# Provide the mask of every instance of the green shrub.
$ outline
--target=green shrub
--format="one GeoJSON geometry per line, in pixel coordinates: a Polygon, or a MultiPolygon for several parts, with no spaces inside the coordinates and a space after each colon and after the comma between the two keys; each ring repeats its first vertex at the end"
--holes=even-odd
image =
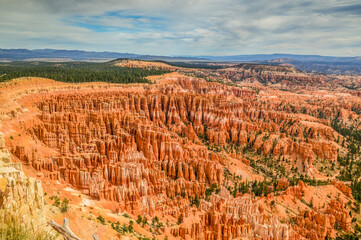
{"type": "Polygon", "coordinates": [[[68,208],[69,200],[66,198],[65,197],[61,204],[60,209],[62,213],[66,213],[68,210],[68,208]]]}
{"type": "Polygon", "coordinates": [[[105,220],[100,214],[97,219],[101,222],[99,223],[103,223],[101,224],[106,225],[105,220]]]}
{"type": "Polygon", "coordinates": [[[49,198],[54,201],[53,206],[58,207],[60,206],[61,202],[60,203],[60,198],[56,195],[49,198]]]}

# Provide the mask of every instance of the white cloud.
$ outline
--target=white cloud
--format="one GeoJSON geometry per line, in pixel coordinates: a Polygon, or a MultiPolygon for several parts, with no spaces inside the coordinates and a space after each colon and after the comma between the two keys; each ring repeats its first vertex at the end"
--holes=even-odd
{"type": "Polygon", "coordinates": [[[361,6],[357,0],[347,1],[337,0],[303,1],[299,0],[289,1],[277,0],[273,1],[261,0],[248,1],[244,0],[141,0],[61,0],[0,0],[0,48],[51,48],[117,51],[150,54],[174,55],[241,54],[282,52],[302,54],[343,55],[361,55],[361,50],[359,32],[361,32],[361,6]]]}

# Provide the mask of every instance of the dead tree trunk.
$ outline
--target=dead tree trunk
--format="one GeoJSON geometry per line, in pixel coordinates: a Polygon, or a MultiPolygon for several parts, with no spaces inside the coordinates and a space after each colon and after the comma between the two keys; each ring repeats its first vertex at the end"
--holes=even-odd
{"type": "MultiPolygon", "coordinates": [[[[64,221],[63,226],[62,226],[58,224],[52,220],[49,223],[53,228],[63,236],[65,240],[82,240],[78,237],[70,230],[69,225],[69,220],[66,218],[64,218],[64,221]]],[[[97,235],[95,234],[93,234],[93,239],[95,240],[99,240],[97,235]]]]}

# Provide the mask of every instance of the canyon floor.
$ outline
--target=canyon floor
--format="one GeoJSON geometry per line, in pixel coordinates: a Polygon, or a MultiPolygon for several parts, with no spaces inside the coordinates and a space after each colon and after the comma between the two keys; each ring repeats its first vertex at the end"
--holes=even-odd
{"type": "Polygon", "coordinates": [[[152,83],[126,84],[104,83],[66,83],[42,78],[26,77],[0,83],[0,147],[0,208],[24,211],[25,222],[32,222],[49,233],[49,239],[63,238],[46,223],[53,220],[61,225],[64,218],[69,219],[71,230],[81,239],[91,239],[95,233],[100,240],[111,239],[331,239],[357,239],[360,235],[361,166],[360,155],[361,134],[360,129],[361,100],[360,95],[361,80],[360,76],[308,74],[287,66],[249,65],[230,65],[219,69],[185,68],[158,62],[124,60],[113,62],[116,67],[166,69],[166,74],[146,77],[152,83]]]}

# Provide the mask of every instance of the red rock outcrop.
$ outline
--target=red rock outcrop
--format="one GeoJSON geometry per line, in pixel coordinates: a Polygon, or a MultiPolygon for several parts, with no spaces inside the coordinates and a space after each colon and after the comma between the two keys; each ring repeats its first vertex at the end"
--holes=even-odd
{"type": "Polygon", "coordinates": [[[304,190],[307,186],[308,185],[304,183],[300,180],[296,186],[294,186],[287,188],[286,193],[287,194],[292,195],[297,198],[301,199],[304,193],[304,190]]]}
{"type": "Polygon", "coordinates": [[[333,185],[347,196],[351,198],[352,196],[352,192],[351,188],[345,185],[346,184],[342,182],[332,181],[331,182],[332,186],[333,185]]]}
{"type": "MultiPolygon", "coordinates": [[[[274,100],[258,94],[254,90],[205,81],[181,75],[173,75],[154,87],[150,85],[137,88],[112,88],[92,91],[64,92],[40,95],[34,99],[34,105],[40,112],[34,119],[26,118],[20,126],[37,142],[55,154],[40,155],[35,146],[18,144],[13,146],[12,153],[23,162],[37,171],[42,172],[46,178],[65,182],[93,198],[116,202],[120,210],[142,215],[155,215],[160,212],[174,219],[184,218],[182,224],[171,227],[171,234],[187,239],[296,239],[300,236],[316,239],[327,235],[337,220],[344,229],[349,229],[349,218],[339,204],[331,203],[335,206],[324,212],[302,212],[295,229],[291,231],[288,224],[281,223],[273,213],[266,213],[259,204],[259,199],[236,192],[233,198],[225,187],[229,187],[226,170],[236,161],[246,169],[241,171],[247,172],[259,160],[249,159],[241,150],[250,150],[254,154],[286,159],[289,169],[301,161],[303,167],[299,172],[311,174],[314,162],[319,158],[334,162],[337,158],[338,144],[334,142],[339,135],[329,127],[329,120],[306,117],[300,114],[299,106],[293,108],[281,98],[274,100]],[[215,186],[222,190],[219,194],[214,193],[205,201],[206,189],[215,186]],[[195,197],[200,198],[198,208],[194,201],[195,197]]],[[[307,185],[300,180],[296,186],[290,187],[287,178],[278,180],[278,186],[269,186],[269,191],[286,190],[286,194],[301,199],[307,185]]],[[[350,192],[342,185],[334,185],[349,196],[350,192]]],[[[335,109],[325,110],[325,116],[333,116],[335,109]]]]}
{"type": "Polygon", "coordinates": [[[349,215],[342,202],[333,199],[327,207],[325,211],[315,210],[307,211],[303,211],[295,220],[295,225],[294,230],[303,237],[307,239],[325,239],[328,235],[330,237],[335,230],[336,223],[341,229],[346,231],[350,230],[351,224],[351,218],[349,215]]]}
{"type": "Polygon", "coordinates": [[[230,196],[228,192],[223,190],[219,195],[212,195],[210,201],[208,202],[202,200],[199,209],[202,212],[192,212],[186,216],[183,224],[177,229],[172,229],[173,235],[182,237],[184,239],[244,239],[289,239],[289,230],[287,225],[279,222],[278,219],[273,216],[264,213],[262,208],[259,205],[256,200],[252,200],[251,195],[245,195],[241,197],[233,198],[230,196]],[[194,222],[195,217],[198,221],[194,222]]]}

